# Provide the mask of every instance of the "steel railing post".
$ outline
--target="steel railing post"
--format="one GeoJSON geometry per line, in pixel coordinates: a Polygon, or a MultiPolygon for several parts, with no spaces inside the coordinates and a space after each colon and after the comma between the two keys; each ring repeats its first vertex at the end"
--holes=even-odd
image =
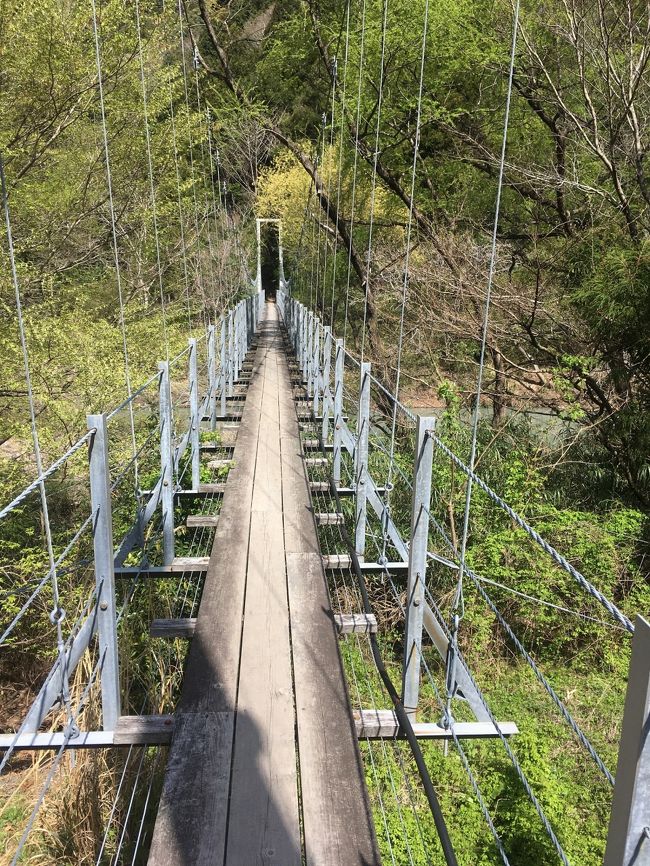
{"type": "Polygon", "coordinates": [[[191,452],[192,489],[198,491],[200,483],[200,428],[199,405],[199,394],[197,342],[193,337],[189,342],[189,399],[190,408],[189,423],[189,437],[191,452]]]}
{"type": "Polygon", "coordinates": [[[170,565],[174,558],[175,553],[174,530],[174,473],[172,433],[172,412],[169,369],[169,362],[160,362],[157,368],[161,371],[159,398],[160,453],[161,459],[161,496],[163,539],[163,559],[164,565],[170,565]]]}
{"type": "Polygon", "coordinates": [[[646,866],[650,861],[650,840],[647,829],[650,822],[650,738],[648,734],[650,727],[650,625],[642,616],[637,615],[633,639],[613,799],[603,866],[646,866]]]}
{"type": "Polygon", "coordinates": [[[307,367],[307,344],[308,322],[308,313],[306,308],[302,306],[301,313],[302,320],[301,323],[301,340],[300,363],[301,377],[304,385],[307,381],[308,372],[307,367]]]}
{"type": "Polygon", "coordinates": [[[216,370],[216,330],[214,324],[209,324],[208,329],[207,349],[208,351],[208,389],[209,395],[208,404],[209,428],[212,432],[216,430],[217,410],[217,392],[218,386],[216,370]]]}
{"type": "Polygon", "coordinates": [[[343,401],[344,357],[344,345],[342,340],[337,339],[335,351],[335,372],[334,395],[334,419],[333,442],[333,479],[336,486],[340,486],[341,478],[343,401]]]}
{"type": "Polygon", "coordinates": [[[360,374],[360,390],[357,423],[357,439],[355,459],[355,503],[356,507],[355,522],[355,550],[360,559],[365,556],[365,544],[367,513],[367,481],[369,442],[371,365],[367,362],[362,362],[360,374]]]}
{"type": "Polygon", "coordinates": [[[242,300],[238,306],[239,314],[239,336],[238,345],[239,349],[238,356],[238,360],[237,379],[239,379],[243,367],[243,363],[245,355],[245,343],[246,339],[245,328],[245,302],[242,300]]]}
{"type": "Polygon", "coordinates": [[[431,434],[435,428],[434,417],[418,417],[414,467],[408,571],[403,674],[403,702],[406,712],[415,720],[418,706],[421,664],[421,646],[424,610],[427,557],[429,534],[429,518],[431,494],[433,455],[433,440],[431,434]]]}
{"type": "Polygon", "coordinates": [[[227,396],[231,397],[233,395],[235,378],[234,369],[235,360],[234,357],[234,335],[233,331],[234,325],[234,314],[231,309],[228,314],[228,338],[227,361],[228,374],[227,389],[227,396]]]}
{"type": "Polygon", "coordinates": [[[314,331],[314,324],[315,318],[312,312],[309,310],[307,321],[306,361],[306,376],[307,394],[310,399],[313,397],[313,364],[314,358],[313,353],[314,331]]]}
{"type": "Polygon", "coordinates": [[[226,320],[222,314],[220,321],[220,370],[219,374],[220,410],[221,417],[225,417],[226,413],[227,370],[226,349],[226,320]]]}
{"type": "Polygon", "coordinates": [[[234,382],[237,382],[239,378],[241,367],[241,304],[239,303],[235,306],[234,315],[234,382]]]}
{"type": "Polygon", "coordinates": [[[88,415],[87,421],[89,429],[95,429],[90,445],[89,463],[94,555],[96,594],[96,624],[98,636],[102,703],[102,724],[105,731],[115,730],[121,713],[120,704],[119,659],[117,637],[117,619],[115,591],[114,558],[108,440],[106,415],[88,415]]]}
{"type": "Polygon", "coordinates": [[[329,417],[332,405],[331,392],[331,366],[332,336],[330,327],[324,327],[323,373],[323,405],[321,433],[322,446],[326,446],[329,436],[329,417]]]}
{"type": "Polygon", "coordinates": [[[320,405],[321,366],[320,349],[320,339],[321,325],[317,318],[314,322],[313,351],[313,356],[312,367],[313,383],[312,387],[313,397],[313,411],[314,419],[318,417],[320,405]]]}

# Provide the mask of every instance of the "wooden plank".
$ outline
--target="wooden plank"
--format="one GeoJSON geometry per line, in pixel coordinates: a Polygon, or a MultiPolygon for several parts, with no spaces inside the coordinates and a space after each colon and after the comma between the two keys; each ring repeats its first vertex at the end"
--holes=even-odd
{"type": "Polygon", "coordinates": [[[187,528],[215,527],[218,525],[219,519],[219,515],[199,514],[195,514],[193,515],[188,515],[186,522],[187,528]]]}
{"type": "Polygon", "coordinates": [[[307,866],[372,866],[381,862],[351,712],[313,516],[309,508],[309,494],[304,465],[300,457],[299,434],[295,408],[289,399],[288,374],[286,362],[280,366],[281,380],[280,412],[282,459],[282,493],[284,512],[284,529],[290,614],[305,851],[307,866]]]}
{"type": "MultiPolygon", "coordinates": [[[[224,494],[226,491],[226,483],[212,483],[208,484],[201,484],[199,487],[199,494],[224,494]]],[[[236,454],[236,448],[235,451],[236,454]]]]}
{"type": "Polygon", "coordinates": [[[196,626],[196,618],[175,618],[173,619],[154,619],[151,624],[149,632],[151,637],[171,639],[178,638],[189,638],[193,637],[196,626]]]}
{"type": "Polygon", "coordinates": [[[186,866],[190,864],[223,864],[225,855],[226,823],[240,659],[243,608],[254,474],[262,391],[261,382],[253,378],[243,412],[243,423],[238,431],[234,454],[235,464],[224,487],[224,495],[201,599],[194,636],[189,650],[177,715],[183,719],[176,727],[168,761],[163,795],[155,824],[148,862],[154,866],[186,866]]]}
{"type": "Polygon", "coordinates": [[[166,769],[162,793],[148,862],[154,866],[190,866],[211,866],[221,862],[225,836],[228,805],[228,790],[233,732],[233,712],[183,712],[176,715],[172,744],[166,769]]]}
{"type": "Polygon", "coordinates": [[[288,609],[283,537],[277,366],[280,349],[274,345],[277,338],[277,326],[273,321],[262,375],[264,385],[254,483],[242,643],[241,672],[237,709],[230,803],[226,863],[232,866],[256,863],[281,866],[301,866],[301,853],[288,609]]]}
{"type": "Polygon", "coordinates": [[[334,615],[334,620],[338,633],[344,635],[358,633],[376,633],[378,628],[377,620],[375,614],[357,613],[355,614],[338,614],[334,615]]]}
{"type": "Polygon", "coordinates": [[[345,521],[344,515],[336,512],[321,512],[315,514],[316,523],[320,526],[325,525],[343,525],[345,521]]]}
{"type": "Polygon", "coordinates": [[[175,557],[171,564],[171,568],[172,572],[198,571],[203,572],[207,571],[210,559],[209,557],[175,557]]]}
{"type": "Polygon", "coordinates": [[[156,715],[122,716],[118,721],[115,732],[114,739],[114,745],[161,744],[168,744],[171,740],[174,728],[174,715],[156,715]]]}
{"type": "Polygon", "coordinates": [[[216,471],[224,469],[231,469],[233,465],[232,458],[226,458],[222,459],[212,459],[207,462],[207,467],[212,470],[216,471]]]}
{"type": "Polygon", "coordinates": [[[329,554],[322,557],[323,567],[327,570],[350,569],[351,565],[351,557],[346,554],[329,554]]]}
{"type": "MultiPolygon", "coordinates": [[[[359,739],[388,739],[403,738],[394,710],[361,710],[354,713],[355,725],[359,739]]],[[[495,738],[499,736],[497,729],[491,723],[483,722],[456,722],[453,727],[453,731],[458,738],[476,739],[495,738]]],[[[452,740],[451,730],[432,723],[413,723],[413,729],[416,737],[424,739],[433,739],[452,740]]],[[[518,728],[514,722],[498,722],[498,729],[505,736],[510,736],[518,733],[518,728]]]]}

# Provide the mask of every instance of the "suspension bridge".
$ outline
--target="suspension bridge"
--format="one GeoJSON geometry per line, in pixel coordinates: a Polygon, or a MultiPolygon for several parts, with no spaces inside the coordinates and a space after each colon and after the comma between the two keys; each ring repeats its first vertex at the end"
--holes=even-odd
{"type": "MultiPolygon", "coordinates": [[[[256,219],[257,275],[236,287],[236,300],[195,332],[182,352],[162,360],[146,381],[132,388],[124,336],[127,399],[107,411],[87,415],[87,429],[49,466],[41,451],[4,168],[0,160],[4,214],[33,434],[35,478],[0,510],[0,532],[31,502],[41,511],[49,564],[26,585],[12,588],[10,614],[1,626],[0,647],[49,641],[48,669],[37,676],[26,711],[0,733],[0,774],[16,769],[24,753],[49,756],[8,863],[25,862],[59,776],[85,750],[105,756],[111,767],[110,805],[92,856],[97,864],[270,866],[471,863],[440,802],[446,763],[457,755],[466,797],[481,816],[489,862],[517,862],[470,749],[479,741],[501,751],[509,786],[529,804],[531,820],[548,845],[548,863],[569,863],[561,826],[547,814],[542,789],[554,781],[528,778],[516,741],[528,733],[518,718],[501,717],[463,651],[461,616],[469,587],[529,672],[559,739],[597,779],[611,802],[604,866],[650,865],[650,626],[642,616],[631,619],[476,472],[476,434],[507,129],[507,110],[470,460],[454,453],[436,428],[436,417],[416,413],[400,400],[399,383],[414,206],[411,188],[400,323],[397,385],[393,392],[335,329],[334,288],[328,325],[325,307],[328,239],[312,304],[297,299],[286,276],[280,220],[256,219]],[[472,492],[482,495],[528,540],[540,562],[548,560],[591,605],[589,615],[526,594],[525,600],[589,620],[631,642],[631,660],[616,773],[536,660],[492,594],[492,584],[470,565],[466,550],[472,492]],[[435,481],[440,465],[459,475],[467,492],[463,531],[457,539],[453,517],[441,507],[435,481]],[[53,485],[74,476],[76,496],[88,513],[72,527],[50,509],[53,485]],[[262,285],[263,231],[270,226],[278,231],[277,285],[262,285]],[[138,669],[146,658],[160,673],[160,690],[145,688],[138,669]],[[436,766],[427,747],[440,743],[436,766]]],[[[124,308],[96,9],[92,6],[110,220],[122,328],[124,308]]],[[[417,167],[427,23],[424,19],[412,182],[417,167]]],[[[145,129],[159,275],[162,279],[149,127],[145,129]]],[[[221,184],[210,141],[205,191],[221,184]]],[[[368,263],[379,164],[375,147],[368,263]]],[[[327,205],[326,191],[314,168],[311,191],[327,205]]],[[[185,100],[189,93],[182,19],[179,5],[185,100]]],[[[338,81],[333,71],[332,115],[338,81]]],[[[515,15],[510,84],[517,27],[515,15]]]]}
{"type": "MultiPolygon", "coordinates": [[[[381,862],[359,743],[375,748],[406,740],[416,759],[414,784],[425,793],[446,863],[458,862],[418,743],[428,740],[452,741],[463,755],[463,743],[472,738],[499,739],[527,785],[508,740],[518,734],[517,722],[494,716],[432,594],[426,573],[433,567],[458,570],[457,552],[431,513],[432,467],[436,450],[468,474],[469,470],[436,436],[434,418],[417,416],[392,398],[413,434],[412,477],[399,479],[411,496],[411,523],[408,535],[397,527],[386,504],[386,490],[371,473],[374,394],[381,388],[367,363],[359,364],[313,313],[286,293],[284,277],[275,304],[259,292],[240,302],[177,358],[161,363],[158,373],[111,413],[88,416],[88,432],[0,512],[3,519],[79,454],[87,451],[91,512],[54,564],[59,574],[86,534],[92,537],[95,586],[77,622],[66,628],[63,607],[53,609],[50,622],[61,631],[56,660],[17,731],[0,735],[3,768],[21,750],[50,750],[58,763],[70,750],[168,747],[160,802],[150,803],[148,863],[318,863],[365,864],[381,862]],[[172,714],[123,714],[119,625],[129,598],[143,582],[175,581],[186,597],[176,609],[193,615],[151,619],[150,636],[189,643],[180,693],[172,714]],[[157,423],[143,441],[155,449],[160,468],[156,483],[133,504],[134,522],[121,539],[115,540],[112,500],[123,473],[111,461],[111,432],[129,405],[142,403],[148,389],[158,393],[157,423]],[[404,617],[402,681],[392,682],[375,639],[379,626],[368,587],[373,575],[387,581],[404,617]],[[418,710],[421,678],[432,678],[430,649],[440,655],[448,677],[447,695],[468,708],[460,722],[441,688],[438,718],[424,720],[418,710]],[[176,555],[178,510],[210,555],[176,555]],[[81,659],[89,653],[95,664],[75,706],[70,685],[81,659]],[[217,453],[229,468],[226,482],[202,482],[202,466],[215,463],[217,453]],[[148,527],[158,517],[161,529],[160,564],[148,559],[148,527]],[[87,730],[83,723],[94,690],[101,707],[101,727],[87,730]],[[201,429],[235,433],[233,446],[202,440],[201,429]],[[174,403],[169,386],[179,365],[186,375],[184,395],[174,403]],[[339,648],[343,641],[355,646],[359,658],[345,666],[339,648]],[[432,532],[441,534],[448,546],[445,556],[431,543],[432,532]]],[[[628,853],[642,847],[647,817],[644,775],[648,754],[643,736],[648,716],[648,625],[638,618],[610,836],[609,863],[632,863],[628,853]]],[[[629,632],[634,628],[627,618],[475,475],[474,479],[529,535],[543,555],[551,556],[629,632]]],[[[612,776],[557,694],[525,653],[563,721],[612,784],[612,776]]],[[[54,576],[48,571],[2,635],[5,641],[54,576]]],[[[528,791],[543,822],[547,821],[531,786],[528,791]]]]}

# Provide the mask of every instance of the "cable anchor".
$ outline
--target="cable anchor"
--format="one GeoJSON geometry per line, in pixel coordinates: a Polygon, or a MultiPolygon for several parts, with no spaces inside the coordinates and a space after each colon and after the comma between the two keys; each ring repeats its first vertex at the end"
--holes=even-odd
{"type": "Polygon", "coordinates": [[[66,617],[66,613],[65,609],[58,605],[49,613],[49,619],[53,625],[58,625],[64,621],[66,617]]]}

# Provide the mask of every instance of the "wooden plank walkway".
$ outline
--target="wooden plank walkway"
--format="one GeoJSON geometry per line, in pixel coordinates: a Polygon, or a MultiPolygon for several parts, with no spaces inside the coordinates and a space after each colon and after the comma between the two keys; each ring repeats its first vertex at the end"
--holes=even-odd
{"type": "Polygon", "coordinates": [[[373,866],[380,862],[326,584],[300,449],[298,422],[276,306],[267,304],[240,428],[190,649],[149,859],[156,866],[301,866],[373,866]]]}

